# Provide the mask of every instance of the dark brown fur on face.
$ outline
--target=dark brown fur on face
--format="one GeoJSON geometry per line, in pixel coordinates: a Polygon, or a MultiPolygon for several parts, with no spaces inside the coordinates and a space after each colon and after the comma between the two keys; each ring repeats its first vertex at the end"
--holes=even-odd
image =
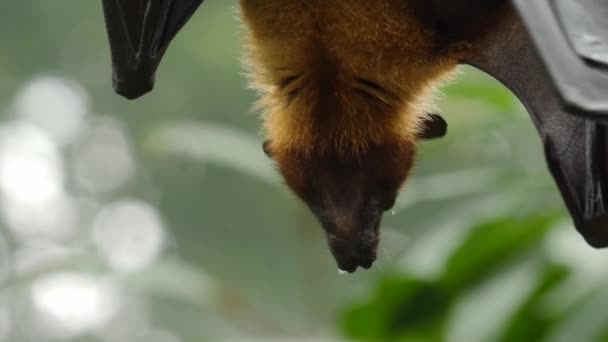
{"type": "Polygon", "coordinates": [[[330,153],[322,156],[308,156],[295,153],[276,156],[279,167],[289,187],[305,202],[320,221],[327,235],[329,245],[340,269],[350,272],[355,271],[358,266],[369,268],[375,259],[382,213],[393,207],[396,199],[398,190],[407,176],[413,162],[414,151],[406,147],[400,148],[393,146],[375,146],[355,158],[348,158],[330,153]]]}
{"type": "Polygon", "coordinates": [[[331,250],[340,268],[352,272],[359,266],[369,268],[375,259],[382,213],[392,207],[398,192],[412,168],[418,139],[445,135],[445,123],[439,116],[430,116],[433,94],[439,84],[449,77],[468,50],[469,42],[441,33],[442,19],[429,16],[438,1],[404,0],[240,0],[242,16],[247,30],[248,65],[254,86],[262,95],[258,106],[263,112],[267,142],[264,147],[276,162],[287,184],[309,207],[321,222],[326,232],[331,250]]]}

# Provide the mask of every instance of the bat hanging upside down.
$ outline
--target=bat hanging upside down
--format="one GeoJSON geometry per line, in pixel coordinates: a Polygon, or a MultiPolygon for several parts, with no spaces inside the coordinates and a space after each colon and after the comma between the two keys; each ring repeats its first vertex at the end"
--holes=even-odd
{"type": "MultiPolygon", "coordinates": [[[[433,114],[433,94],[441,83],[453,73],[472,45],[466,34],[474,29],[463,17],[460,22],[442,22],[439,10],[431,1],[376,0],[372,1],[350,0],[240,0],[242,17],[247,29],[248,66],[252,76],[253,87],[263,93],[259,105],[264,114],[264,125],[267,137],[263,150],[276,162],[287,185],[305,202],[321,223],[327,235],[328,243],[340,269],[353,273],[358,267],[369,268],[375,260],[382,214],[392,208],[399,192],[414,164],[416,146],[420,140],[441,137],[446,133],[447,125],[439,115],[433,114]]],[[[486,5],[478,7],[479,24],[497,13],[498,6],[486,0],[486,5]]]]}
{"type": "MultiPolygon", "coordinates": [[[[393,207],[397,196],[414,164],[417,144],[422,140],[440,137],[446,133],[447,125],[440,115],[434,114],[433,95],[441,84],[452,75],[458,64],[467,63],[486,71],[507,85],[524,103],[542,137],[549,166],[576,225],[589,243],[595,246],[608,246],[606,200],[604,182],[604,128],[601,124],[571,115],[561,104],[529,37],[508,0],[240,0],[242,20],[246,29],[246,59],[253,86],[262,94],[258,106],[263,113],[266,140],[264,150],[275,162],[287,185],[314,213],[325,230],[330,248],[340,269],[353,273],[358,267],[369,268],[375,260],[382,214],[393,207]]],[[[204,0],[102,0],[112,49],[114,85],[117,92],[129,98],[135,98],[152,89],[154,73],[171,40],[204,0]]]]}

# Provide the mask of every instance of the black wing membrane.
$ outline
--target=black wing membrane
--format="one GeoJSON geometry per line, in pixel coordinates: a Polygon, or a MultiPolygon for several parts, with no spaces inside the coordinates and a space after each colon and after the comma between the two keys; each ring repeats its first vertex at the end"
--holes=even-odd
{"type": "Polygon", "coordinates": [[[135,99],[152,90],[154,83],[155,73],[171,41],[195,12],[204,0],[102,0],[103,7],[112,56],[113,84],[115,91],[126,98],[135,99]]]}
{"type": "Polygon", "coordinates": [[[596,119],[608,120],[608,70],[608,2],[604,0],[513,0],[515,5],[549,73],[564,104],[570,108],[575,114],[596,119]]]}
{"type": "Polygon", "coordinates": [[[547,163],[577,229],[589,244],[595,247],[608,247],[608,172],[607,156],[608,136],[606,132],[607,126],[595,115],[587,112],[583,113],[568,104],[560,94],[548,69],[520,15],[509,8],[509,14],[500,25],[498,29],[485,37],[477,44],[475,53],[468,58],[464,62],[480,69],[495,77],[513,91],[527,109],[543,142],[547,163]]]}

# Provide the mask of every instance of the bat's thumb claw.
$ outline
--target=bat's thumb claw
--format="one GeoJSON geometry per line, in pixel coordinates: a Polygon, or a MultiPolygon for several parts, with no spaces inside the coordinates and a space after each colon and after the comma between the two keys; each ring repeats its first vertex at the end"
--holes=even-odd
{"type": "Polygon", "coordinates": [[[116,93],[130,100],[136,99],[151,91],[154,87],[154,78],[132,78],[128,77],[124,79],[113,79],[113,87],[116,93]]]}
{"type": "Polygon", "coordinates": [[[585,222],[585,233],[583,235],[587,243],[591,246],[595,248],[603,248],[608,247],[608,216],[602,215],[585,222]]]}

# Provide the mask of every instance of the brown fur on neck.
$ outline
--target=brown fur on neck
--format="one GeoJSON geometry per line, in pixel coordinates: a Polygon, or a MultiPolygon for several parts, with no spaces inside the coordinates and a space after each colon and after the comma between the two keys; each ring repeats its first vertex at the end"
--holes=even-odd
{"type": "Polygon", "coordinates": [[[461,47],[440,47],[439,40],[431,30],[424,29],[413,1],[395,0],[241,0],[241,11],[248,33],[248,62],[254,86],[262,94],[258,106],[263,110],[266,134],[271,142],[271,148],[276,155],[294,152],[306,155],[331,154],[347,157],[356,156],[374,146],[403,145],[410,149],[414,145],[420,119],[430,108],[435,87],[454,70],[463,51],[461,47]]]}
{"type": "Polygon", "coordinates": [[[505,0],[476,0],[452,3],[435,0],[241,0],[242,17],[248,32],[248,62],[254,88],[261,92],[259,107],[263,110],[268,141],[264,149],[276,162],[287,184],[306,204],[319,220],[325,231],[330,249],[340,269],[353,273],[358,267],[369,268],[375,260],[382,215],[394,205],[398,193],[413,166],[417,140],[444,136],[447,125],[440,116],[429,115],[434,89],[453,71],[460,60],[470,52],[476,26],[491,19],[487,16],[505,0]],[[469,11],[483,10],[472,18],[469,11]],[[440,15],[446,10],[459,15],[440,15]],[[453,27],[466,29],[453,31],[453,27]]]}

